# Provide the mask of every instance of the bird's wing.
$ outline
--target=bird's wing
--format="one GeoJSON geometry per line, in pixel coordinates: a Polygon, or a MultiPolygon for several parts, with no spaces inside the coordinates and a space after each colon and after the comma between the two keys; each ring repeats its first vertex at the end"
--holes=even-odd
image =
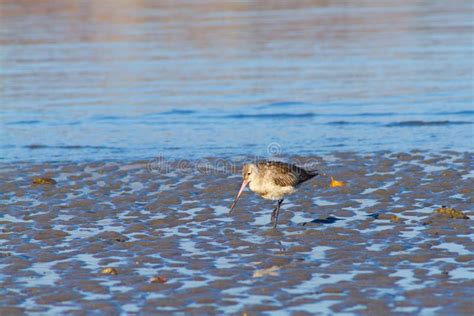
{"type": "Polygon", "coordinates": [[[295,186],[299,183],[296,177],[292,174],[281,174],[283,175],[278,175],[273,177],[273,180],[276,185],[284,187],[287,186],[295,186]]]}
{"type": "Polygon", "coordinates": [[[295,186],[311,178],[317,174],[310,174],[303,169],[291,164],[281,162],[271,161],[266,161],[258,163],[259,167],[263,167],[270,175],[276,185],[281,186],[295,186]]]}

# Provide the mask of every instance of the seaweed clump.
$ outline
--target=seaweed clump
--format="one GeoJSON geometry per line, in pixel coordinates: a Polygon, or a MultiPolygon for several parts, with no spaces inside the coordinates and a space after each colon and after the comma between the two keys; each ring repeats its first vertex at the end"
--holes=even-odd
{"type": "Polygon", "coordinates": [[[435,210],[436,213],[441,215],[446,216],[453,219],[469,219],[469,217],[462,212],[453,208],[445,207],[447,206],[442,206],[442,207],[435,210]]]}
{"type": "Polygon", "coordinates": [[[47,177],[35,177],[37,178],[33,178],[32,183],[36,185],[53,185],[57,183],[54,179],[47,177]]]}

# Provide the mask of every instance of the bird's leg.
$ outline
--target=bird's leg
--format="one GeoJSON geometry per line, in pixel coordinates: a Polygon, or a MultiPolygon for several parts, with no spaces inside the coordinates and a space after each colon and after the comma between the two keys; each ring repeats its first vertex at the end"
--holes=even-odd
{"type": "Polygon", "coordinates": [[[283,201],[283,199],[279,199],[281,200],[278,200],[277,205],[275,209],[272,214],[273,228],[276,228],[278,220],[279,210],[280,212],[280,207],[283,201]]]}
{"type": "Polygon", "coordinates": [[[271,216],[271,221],[273,224],[273,222],[275,218],[280,205],[279,201],[278,200],[277,205],[274,209],[271,216]]]}
{"type": "Polygon", "coordinates": [[[275,216],[278,206],[276,206],[273,211],[271,217],[271,221],[273,224],[275,217],[275,216]]]}

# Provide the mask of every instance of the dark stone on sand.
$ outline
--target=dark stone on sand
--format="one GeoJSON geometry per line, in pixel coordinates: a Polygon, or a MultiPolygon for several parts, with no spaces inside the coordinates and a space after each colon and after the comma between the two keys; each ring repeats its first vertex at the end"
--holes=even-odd
{"type": "Polygon", "coordinates": [[[117,232],[111,231],[105,231],[107,232],[103,232],[92,237],[92,238],[96,239],[100,239],[108,241],[119,242],[124,242],[128,240],[129,240],[129,238],[117,232]]]}

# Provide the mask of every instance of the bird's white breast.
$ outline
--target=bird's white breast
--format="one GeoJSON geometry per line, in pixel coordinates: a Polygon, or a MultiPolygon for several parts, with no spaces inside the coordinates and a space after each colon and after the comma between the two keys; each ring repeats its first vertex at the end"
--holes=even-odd
{"type": "Polygon", "coordinates": [[[286,195],[292,194],[296,190],[290,186],[280,186],[276,185],[273,181],[262,181],[256,180],[258,181],[251,181],[249,184],[250,189],[261,196],[266,199],[275,200],[280,200],[286,195]]]}

